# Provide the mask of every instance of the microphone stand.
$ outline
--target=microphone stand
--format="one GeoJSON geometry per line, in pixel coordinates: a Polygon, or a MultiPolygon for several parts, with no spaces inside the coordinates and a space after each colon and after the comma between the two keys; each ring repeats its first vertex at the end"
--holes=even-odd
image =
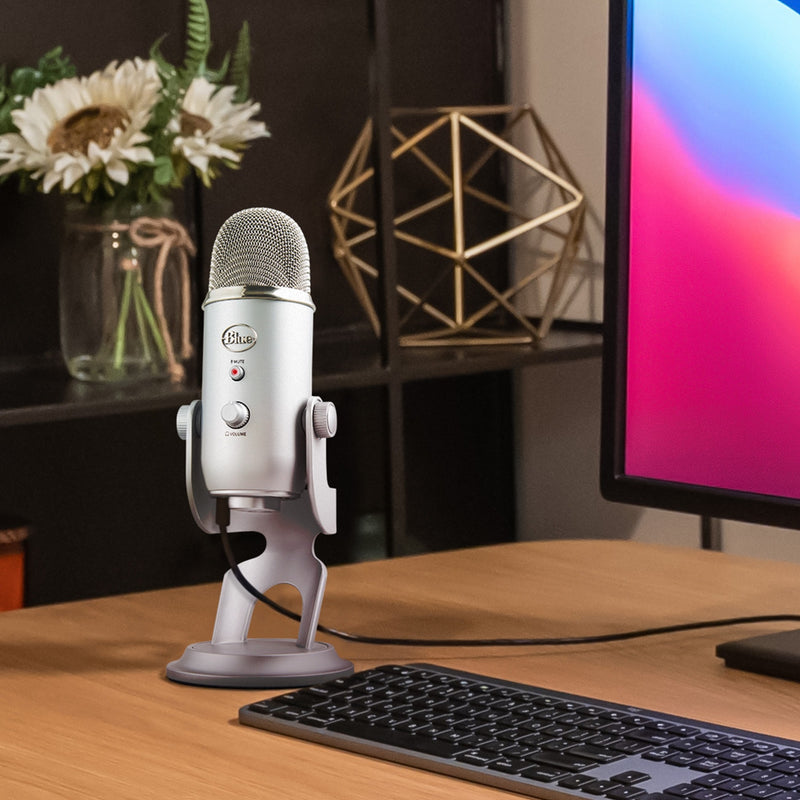
{"type": "MultiPolygon", "coordinates": [[[[230,498],[230,532],[260,532],[267,542],[264,552],[238,566],[245,579],[261,593],[282,582],[297,587],[302,599],[302,612],[297,639],[247,638],[256,599],[229,569],[223,579],[212,640],[189,645],[181,658],[166,665],[167,677],[178,682],[204,686],[266,688],[303,686],[350,675],[354,665],[340,658],[332,646],[315,639],[328,570],[313,550],[318,533],[336,533],[336,491],[327,483],[326,440],[336,433],[326,414],[333,404],[324,403],[317,397],[309,397],[304,414],[306,445],[307,486],[297,498],[246,497],[230,498]]],[[[219,533],[216,517],[216,500],[207,489],[200,464],[200,400],[196,400],[178,411],[178,433],[186,442],[186,486],[190,506],[197,525],[207,533],[219,533]]]]}

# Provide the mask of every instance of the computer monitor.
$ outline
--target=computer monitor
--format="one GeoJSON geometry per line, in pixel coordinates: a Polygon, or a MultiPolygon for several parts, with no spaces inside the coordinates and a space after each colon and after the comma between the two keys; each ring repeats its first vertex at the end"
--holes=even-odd
{"type": "Polygon", "coordinates": [[[800,0],[611,0],[605,337],[606,343],[602,488],[607,498],[722,517],[800,528],[800,0]]]}
{"type": "Polygon", "coordinates": [[[608,499],[723,518],[800,528],[800,0],[610,0],[610,46],[601,490],[608,499]]]}

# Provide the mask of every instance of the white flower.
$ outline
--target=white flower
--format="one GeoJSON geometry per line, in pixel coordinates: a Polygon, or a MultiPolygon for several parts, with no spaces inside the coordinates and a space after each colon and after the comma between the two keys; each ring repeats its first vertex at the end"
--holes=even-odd
{"type": "Polygon", "coordinates": [[[215,159],[236,163],[240,162],[242,146],[248,141],[269,135],[264,123],[250,119],[261,110],[257,102],[236,103],[233,99],[236,89],[232,86],[218,87],[201,76],[193,80],[184,97],[180,115],[169,122],[169,130],[176,134],[173,144],[173,152],[183,157],[205,177],[209,177],[209,166],[215,159]]]}
{"type": "Polygon", "coordinates": [[[0,175],[22,170],[30,173],[32,178],[42,181],[42,188],[46,193],[58,185],[65,192],[95,169],[103,170],[111,181],[124,185],[129,181],[129,163],[152,162],[153,156],[149,148],[141,145],[149,139],[143,132],[158,99],[161,86],[155,63],[138,59],[117,65],[117,61],[85,78],[67,78],[37,90],[24,103],[23,107],[12,112],[12,119],[19,132],[0,135],[0,175]]]}

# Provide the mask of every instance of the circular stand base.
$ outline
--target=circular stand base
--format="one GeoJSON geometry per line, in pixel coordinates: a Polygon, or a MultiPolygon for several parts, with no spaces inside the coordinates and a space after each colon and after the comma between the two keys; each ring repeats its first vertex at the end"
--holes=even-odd
{"type": "Polygon", "coordinates": [[[295,639],[248,639],[243,642],[215,644],[211,642],[200,642],[188,646],[181,658],[168,664],[166,670],[167,677],[177,682],[203,686],[249,688],[273,688],[305,686],[347,676],[353,673],[353,664],[340,658],[333,647],[325,643],[314,642],[308,650],[299,647],[295,639]]]}

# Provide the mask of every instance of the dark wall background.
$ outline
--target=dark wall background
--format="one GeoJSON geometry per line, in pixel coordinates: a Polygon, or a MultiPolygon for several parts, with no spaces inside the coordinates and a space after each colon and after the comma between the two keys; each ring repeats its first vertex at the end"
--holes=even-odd
{"type": "MultiPolygon", "coordinates": [[[[34,532],[28,544],[28,603],[38,603],[220,578],[223,568],[216,539],[197,532],[187,507],[183,487],[183,445],[174,434],[174,409],[85,420],[0,428],[0,509],[30,518],[34,532]]],[[[364,0],[209,0],[215,58],[232,47],[243,19],[250,21],[253,52],[251,91],[273,136],[253,143],[239,171],[229,171],[200,196],[200,217],[188,220],[199,237],[201,255],[208,254],[219,226],[235,211],[249,206],[271,206],[296,218],[310,245],[317,336],[329,329],[363,322],[363,314],[331,255],[324,200],[369,112],[368,2],[364,0]]],[[[422,106],[501,102],[502,78],[498,66],[496,0],[395,0],[391,5],[392,104],[422,106]]],[[[47,50],[60,43],[83,75],[116,59],[147,55],[150,45],[166,32],[161,51],[172,60],[182,59],[184,0],[5,0],[0,13],[0,62],[10,67],[33,63],[47,50]]],[[[11,183],[0,188],[0,363],[20,363],[58,349],[57,269],[61,206],[57,196],[20,196],[11,183]]],[[[322,545],[329,562],[353,558],[352,527],[381,513],[385,486],[381,469],[382,391],[345,391],[335,397],[343,423],[329,448],[331,482],[340,490],[340,534],[322,545]]],[[[464,440],[429,395],[437,390],[420,385],[408,388],[409,411],[421,425],[409,425],[410,493],[416,495],[412,518],[433,547],[447,546],[453,540],[433,531],[448,507],[426,490],[436,464],[455,460],[464,440]],[[445,434],[438,452],[430,446],[437,431],[445,434]]],[[[508,388],[504,378],[485,383],[449,381],[444,392],[455,400],[477,393],[482,412],[495,416],[498,428],[470,447],[471,459],[496,458],[505,441],[508,388]]],[[[457,543],[474,543],[485,524],[479,513],[471,530],[458,532],[457,543]]],[[[203,295],[208,268],[204,256],[198,263],[198,291],[203,295]]],[[[19,373],[0,370],[0,380],[19,380],[19,373]]],[[[488,498],[488,504],[509,502],[505,496],[488,498]]]]}
{"type": "MultiPolygon", "coordinates": [[[[238,171],[226,171],[202,197],[201,253],[208,254],[219,226],[236,210],[253,206],[275,207],[295,218],[307,237],[312,257],[312,292],[319,301],[315,324],[319,330],[364,318],[331,255],[325,200],[369,112],[367,0],[209,0],[214,47],[210,63],[234,46],[242,20],[249,20],[253,47],[251,95],[262,104],[261,116],[272,132],[271,138],[254,142],[238,171]]],[[[391,5],[392,104],[425,106],[482,103],[497,97],[500,90],[495,60],[494,0],[397,0],[391,5]]],[[[61,44],[83,74],[105,66],[110,60],[146,56],[152,43],[166,33],[161,49],[173,62],[182,59],[184,12],[183,0],[4,0],[0,28],[0,62],[10,67],[33,63],[51,47],[61,44]]],[[[20,196],[10,183],[0,188],[0,262],[3,266],[4,313],[0,321],[0,355],[42,352],[58,348],[57,303],[57,268],[61,207],[57,196],[20,196]]]]}

